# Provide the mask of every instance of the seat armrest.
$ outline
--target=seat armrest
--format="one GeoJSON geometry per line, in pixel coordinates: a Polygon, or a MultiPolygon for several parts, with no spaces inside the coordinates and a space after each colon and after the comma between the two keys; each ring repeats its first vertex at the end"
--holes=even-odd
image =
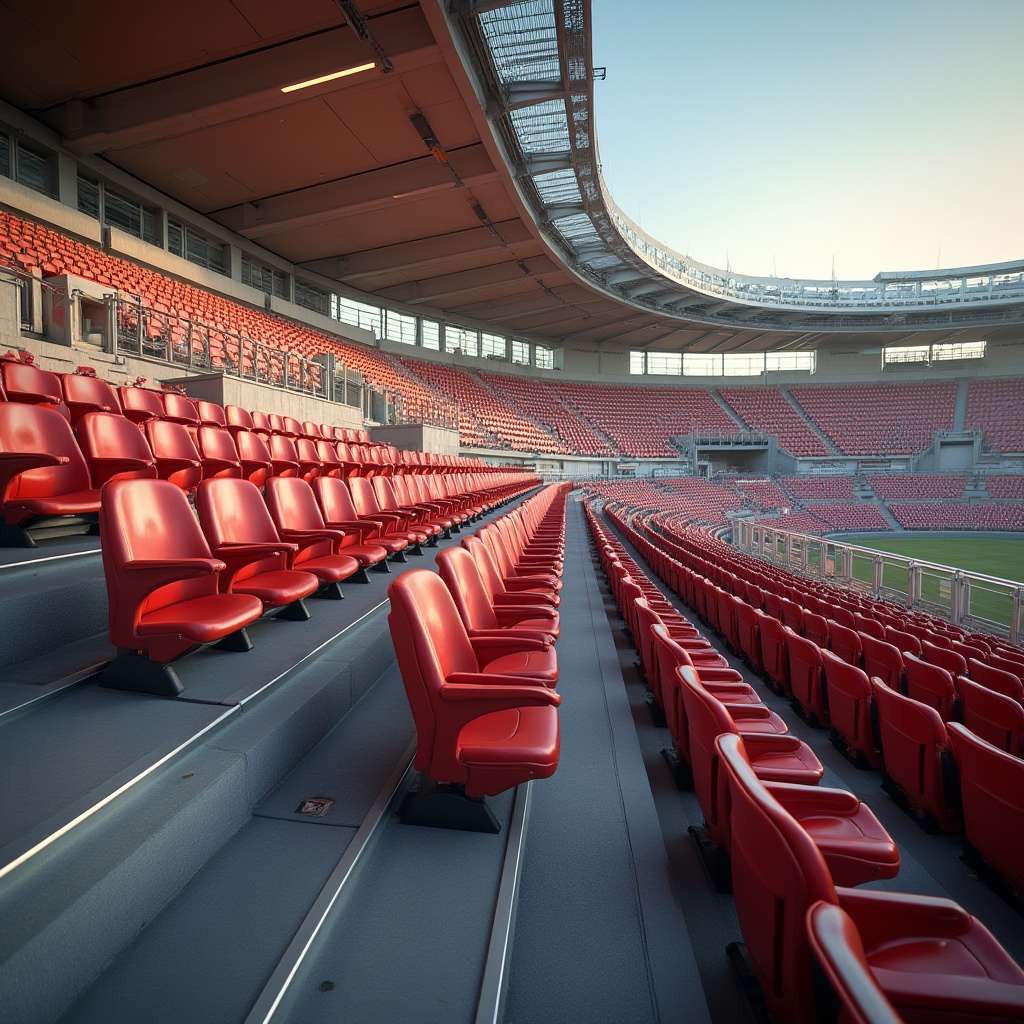
{"type": "Polygon", "coordinates": [[[470,634],[470,642],[478,657],[485,654],[492,659],[506,655],[530,651],[542,651],[549,650],[551,645],[542,638],[543,634],[535,633],[517,632],[510,629],[482,634],[470,634]]]}
{"type": "Polygon", "coordinates": [[[516,676],[487,676],[475,673],[460,673],[449,674],[439,691],[442,700],[455,703],[470,702],[488,705],[481,713],[517,706],[560,706],[561,698],[558,693],[535,681],[516,676]]]}
{"type": "Polygon", "coordinates": [[[844,816],[855,814],[863,803],[852,793],[846,790],[829,787],[810,786],[788,783],[764,782],[765,786],[781,805],[795,817],[802,817],[819,814],[844,816]]]}

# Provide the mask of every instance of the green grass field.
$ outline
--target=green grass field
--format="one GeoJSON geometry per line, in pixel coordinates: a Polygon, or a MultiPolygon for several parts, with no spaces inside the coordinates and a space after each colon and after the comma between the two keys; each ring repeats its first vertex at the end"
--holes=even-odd
{"type": "MultiPolygon", "coordinates": [[[[1024,581],[1024,538],[991,538],[968,536],[954,538],[879,534],[842,536],[842,542],[1017,582],[1024,581]]],[[[991,589],[979,585],[972,588],[971,613],[1008,625],[1012,608],[1010,590],[994,585],[991,589]]],[[[940,573],[930,574],[925,572],[922,587],[925,600],[939,604],[948,604],[948,587],[940,573]]],[[[907,574],[897,566],[886,563],[883,575],[884,586],[905,591],[907,574]]],[[[867,580],[871,579],[871,562],[869,557],[855,557],[853,569],[857,578],[867,580]]]]}

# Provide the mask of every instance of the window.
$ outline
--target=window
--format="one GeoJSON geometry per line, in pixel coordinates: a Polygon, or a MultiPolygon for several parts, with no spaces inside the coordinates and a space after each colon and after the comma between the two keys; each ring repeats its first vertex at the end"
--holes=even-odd
{"type": "Polygon", "coordinates": [[[985,358],[987,342],[983,341],[952,343],[940,343],[932,346],[932,361],[938,361],[985,358]]]}
{"type": "Polygon", "coordinates": [[[247,254],[243,254],[241,258],[241,282],[266,293],[282,298],[288,298],[288,279],[286,274],[281,270],[259,261],[247,254]]]}
{"type": "Polygon", "coordinates": [[[152,245],[162,245],[162,233],[160,228],[161,214],[156,207],[147,206],[139,200],[80,173],[77,180],[77,203],[79,211],[97,219],[105,226],[116,227],[152,245]]]}
{"type": "Polygon", "coordinates": [[[55,180],[56,176],[54,159],[51,155],[40,152],[27,146],[20,140],[0,130],[0,175],[11,179],[37,192],[56,198],[55,180]]]}
{"type": "Polygon", "coordinates": [[[438,351],[440,350],[440,325],[437,321],[427,320],[421,320],[421,342],[423,348],[438,351]]]}
{"type": "Polygon", "coordinates": [[[769,371],[796,371],[805,370],[813,374],[816,368],[816,352],[786,352],[774,353],[768,352],[765,356],[765,369],[769,371]]]}
{"type": "Polygon", "coordinates": [[[645,361],[646,353],[639,350],[630,350],[630,366],[629,370],[630,374],[641,375],[646,372],[645,365],[645,361]]]}
{"type": "Polygon", "coordinates": [[[296,280],[294,285],[295,291],[295,302],[302,307],[329,316],[331,296],[329,292],[305,281],[296,280]]]}
{"type": "Polygon", "coordinates": [[[450,353],[459,352],[464,355],[479,356],[479,338],[478,333],[467,328],[445,325],[445,351],[450,353]]]}
{"type": "Polygon", "coordinates": [[[709,377],[722,375],[723,361],[720,355],[685,353],[683,357],[683,374],[693,376],[705,376],[709,377]]]}
{"type": "Polygon", "coordinates": [[[678,353],[651,352],[647,354],[647,374],[660,375],[680,376],[682,372],[682,355],[678,353]]]}
{"type": "Polygon", "coordinates": [[[883,348],[883,365],[900,363],[904,364],[911,363],[919,363],[927,365],[929,361],[929,345],[917,346],[889,347],[883,348]]]}
{"type": "Polygon", "coordinates": [[[755,355],[723,355],[723,373],[727,376],[759,376],[764,372],[766,365],[765,353],[755,355]]]}
{"type": "Polygon", "coordinates": [[[530,365],[530,348],[529,343],[518,340],[512,340],[512,357],[511,361],[515,364],[524,365],[530,365]]]}
{"type": "Polygon", "coordinates": [[[168,251],[197,265],[223,274],[227,274],[226,246],[197,232],[177,221],[169,220],[167,245],[168,251]]]}
{"type": "Polygon", "coordinates": [[[554,351],[552,348],[537,344],[534,349],[534,365],[540,369],[553,369],[554,365],[554,351]]]}
{"type": "Polygon", "coordinates": [[[415,345],[416,341],[416,316],[406,315],[390,310],[384,310],[385,332],[384,337],[388,340],[402,344],[415,345]]]}
{"type": "Polygon", "coordinates": [[[486,357],[492,357],[498,359],[505,359],[507,350],[507,342],[505,338],[498,335],[486,333],[481,333],[481,356],[486,357]]]}
{"type": "Polygon", "coordinates": [[[332,318],[359,328],[374,332],[377,336],[382,336],[382,310],[378,307],[336,294],[331,295],[331,314],[332,318]]]}

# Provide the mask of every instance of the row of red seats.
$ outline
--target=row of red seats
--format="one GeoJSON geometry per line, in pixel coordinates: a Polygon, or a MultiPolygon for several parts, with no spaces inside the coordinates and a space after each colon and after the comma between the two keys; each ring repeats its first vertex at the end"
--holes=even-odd
{"type": "MultiPolygon", "coordinates": [[[[713,694],[701,679],[701,670],[674,651],[660,624],[648,628],[662,656],[662,673],[674,671],[686,711],[687,754],[710,840],[728,852],[729,875],[746,948],[730,947],[730,956],[744,956],[758,978],[770,1011],[779,1019],[814,1022],[827,1009],[811,979],[812,949],[848,1013],[868,1005],[872,1015],[849,1020],[911,1020],[937,998],[945,1013],[957,1012],[970,1019],[1016,1017],[1024,1006],[1024,974],[985,928],[954,903],[907,894],[854,892],[847,887],[898,872],[899,853],[871,812],[849,793],[794,784],[778,785],[769,751],[786,738],[764,713],[751,724],[742,715],[747,706],[713,694]],[[930,948],[930,956],[894,961],[889,951],[891,944],[930,948]]],[[[991,762],[969,776],[982,800],[992,800],[994,774],[991,762]]],[[[956,724],[950,728],[963,744],[964,758],[985,756],[984,743],[956,724]]]]}
{"type": "MultiPolygon", "coordinates": [[[[682,589],[699,613],[745,661],[778,691],[791,699],[814,725],[831,726],[836,745],[859,763],[883,768],[886,789],[927,824],[946,830],[966,831],[969,848],[1019,900],[1024,898],[1024,861],[1019,844],[1005,839],[1024,824],[1024,789],[1004,797],[1000,823],[995,823],[982,795],[1001,775],[1016,780],[1024,771],[1024,657],[974,636],[958,641],[901,619],[891,624],[851,612],[848,626],[808,611],[787,597],[762,607],[679,565],[678,572],[692,576],[692,587],[682,589]],[[957,800],[956,769],[964,758],[952,756],[973,743],[968,770],[987,756],[988,769],[959,783],[968,800],[957,800]],[[967,735],[954,739],[946,725],[962,706],[967,735]]],[[[656,571],[665,571],[653,546],[637,533],[636,542],[653,557],[656,571]]]]}
{"type": "Polygon", "coordinates": [[[464,539],[462,547],[445,549],[438,557],[438,575],[422,569],[404,574],[391,584],[389,626],[418,735],[414,766],[429,778],[402,806],[402,820],[407,823],[496,833],[501,827],[485,799],[533,778],[549,777],[557,768],[560,750],[556,660],[553,645],[560,631],[557,609],[563,558],[566,485],[547,487],[513,512],[464,539]]]}
{"type": "MultiPolygon", "coordinates": [[[[490,505],[536,485],[536,479],[522,474],[495,482],[496,486],[419,507],[380,507],[372,494],[335,477],[318,478],[315,488],[299,477],[272,476],[266,480],[266,500],[254,483],[236,478],[212,478],[199,484],[194,513],[183,490],[168,481],[145,478],[121,478],[108,481],[100,493],[99,530],[108,597],[110,640],[120,654],[105,670],[101,684],[117,688],[175,695],[183,689],[170,663],[197,648],[216,642],[238,651],[251,648],[243,629],[268,612],[286,608],[288,618],[309,618],[301,600],[313,593],[340,598],[340,582],[353,577],[368,583],[367,568],[387,568],[386,558],[404,561],[406,549],[415,552],[441,532],[482,514],[490,505]]],[[[353,483],[369,486],[368,479],[360,478],[353,483]]]]}
{"type": "MultiPolygon", "coordinates": [[[[253,422],[246,411],[236,408],[231,427],[154,415],[139,420],[107,410],[83,412],[74,431],[52,403],[0,402],[0,503],[4,543],[18,545],[32,543],[28,530],[56,517],[94,516],[99,510],[99,489],[109,480],[120,477],[162,477],[192,494],[202,478],[242,477],[261,487],[269,476],[388,478],[399,493],[399,505],[443,501],[461,486],[460,477],[469,474],[484,481],[491,471],[477,463],[418,453],[400,453],[388,446],[327,440],[324,427],[318,428],[320,439],[314,442],[307,433],[295,439],[288,433],[262,433],[239,425],[253,422]]],[[[187,400],[184,396],[146,392],[156,398],[187,400]]],[[[374,485],[384,500],[386,489],[381,481],[374,485]]]]}

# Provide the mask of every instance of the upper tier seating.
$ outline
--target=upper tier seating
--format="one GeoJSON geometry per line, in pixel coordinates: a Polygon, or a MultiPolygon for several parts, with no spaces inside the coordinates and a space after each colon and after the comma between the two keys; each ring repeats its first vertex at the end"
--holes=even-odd
{"type": "Polygon", "coordinates": [[[908,454],[927,448],[935,431],[952,429],[957,384],[953,380],[924,383],[802,386],[791,388],[790,393],[800,406],[842,453],[852,455],[908,454]]]}
{"type": "Polygon", "coordinates": [[[868,480],[876,494],[887,499],[918,500],[957,499],[961,497],[968,480],[967,476],[962,474],[940,475],[936,474],[869,476],[868,480]]]}
{"type": "Polygon", "coordinates": [[[572,449],[525,418],[519,410],[505,401],[497,391],[488,388],[463,368],[404,357],[397,357],[406,368],[454,403],[459,411],[459,424],[461,443],[465,446],[477,446],[552,453],[569,453],[572,449]]]}
{"type": "Polygon", "coordinates": [[[783,477],[777,482],[796,500],[818,499],[854,499],[854,478],[847,476],[813,476],[783,477]]]}
{"type": "Polygon", "coordinates": [[[781,447],[795,456],[824,457],[835,454],[833,450],[813,431],[780,390],[773,388],[719,388],[718,392],[750,427],[776,437],[781,447]]]}
{"type": "Polygon", "coordinates": [[[892,503],[888,509],[902,527],[909,530],[940,530],[947,529],[970,530],[1013,531],[1024,530],[1024,502],[985,504],[955,504],[948,502],[923,502],[911,504],[892,503]]]}
{"type": "Polygon", "coordinates": [[[497,833],[499,825],[481,797],[498,794],[529,779],[548,777],[557,769],[560,747],[558,713],[559,695],[544,685],[510,672],[503,657],[494,665],[480,660],[463,626],[451,595],[440,577],[426,570],[412,570],[397,578],[388,589],[391,606],[388,622],[417,731],[417,748],[413,765],[442,787],[420,793],[416,801],[405,809],[404,821],[497,833]]]}
{"type": "Polygon", "coordinates": [[[625,455],[644,458],[678,457],[678,452],[669,444],[668,437],[695,433],[738,434],[741,428],[705,390],[651,387],[614,386],[561,381],[550,384],[560,401],[612,439],[625,455]]]}
{"type": "Polygon", "coordinates": [[[525,415],[542,424],[563,442],[556,450],[585,455],[608,457],[619,454],[618,450],[596,431],[593,426],[578,414],[571,412],[558,399],[553,388],[544,381],[528,378],[480,371],[479,377],[497,394],[510,396],[513,405],[522,411],[525,415]]]}
{"type": "Polygon", "coordinates": [[[1021,415],[1021,410],[1024,406],[1024,378],[999,380],[973,380],[969,383],[965,424],[966,429],[982,429],[985,448],[999,452],[1024,453],[1024,419],[1021,415]]]}

